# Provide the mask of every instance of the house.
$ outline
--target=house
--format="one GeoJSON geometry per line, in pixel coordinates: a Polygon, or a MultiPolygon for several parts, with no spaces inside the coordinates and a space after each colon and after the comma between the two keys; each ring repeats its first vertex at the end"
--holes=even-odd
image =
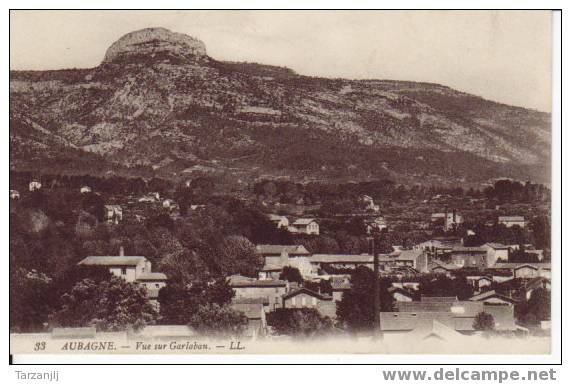
{"type": "Polygon", "coordinates": [[[455,264],[442,262],[442,261],[434,259],[429,262],[428,267],[428,272],[438,274],[444,275],[448,277],[452,277],[453,271],[463,268],[460,266],[455,264]]]}
{"type": "Polygon", "coordinates": [[[415,245],[414,244],[413,249],[421,249],[427,252],[430,257],[442,259],[443,258],[447,258],[454,247],[463,246],[463,239],[458,237],[436,237],[432,239],[415,245]]]}
{"type": "Polygon", "coordinates": [[[398,302],[405,301],[413,301],[413,297],[411,293],[405,289],[393,286],[387,290],[391,295],[394,299],[394,300],[398,302]]]}
{"type": "Polygon", "coordinates": [[[462,246],[460,247],[453,247],[450,253],[450,257],[451,263],[461,267],[482,268],[486,268],[494,264],[488,255],[488,250],[482,247],[466,247],[462,246]]]}
{"type": "Polygon", "coordinates": [[[293,290],[286,294],[282,297],[283,303],[283,308],[314,308],[322,315],[332,318],[336,318],[336,304],[331,296],[326,296],[308,289],[306,288],[298,288],[300,289],[293,290]]]}
{"type": "Polygon", "coordinates": [[[325,271],[330,274],[334,274],[334,269],[354,269],[360,266],[365,266],[373,269],[373,256],[366,254],[357,255],[349,254],[315,254],[308,258],[312,267],[312,271],[315,275],[320,271],[325,271]]]}
{"type": "Polygon", "coordinates": [[[420,280],[418,279],[413,280],[405,279],[407,280],[394,281],[391,283],[393,287],[400,288],[407,290],[409,292],[414,291],[418,291],[420,287],[420,280]]]}
{"type": "Polygon", "coordinates": [[[41,182],[34,180],[29,183],[29,191],[35,191],[41,189],[42,185],[41,182]]]}
{"type": "Polygon", "coordinates": [[[458,227],[459,224],[463,223],[463,216],[456,212],[456,210],[452,210],[452,212],[447,211],[443,213],[435,213],[431,215],[431,222],[438,224],[442,223],[444,231],[447,231],[458,227]]]}
{"type": "Polygon", "coordinates": [[[228,278],[228,282],[230,286],[235,292],[235,299],[265,299],[269,304],[267,310],[270,311],[282,307],[282,296],[288,292],[289,292],[289,284],[287,281],[277,280],[259,280],[239,275],[233,275],[228,278]]]}
{"type": "Polygon", "coordinates": [[[151,262],[143,256],[125,256],[122,246],[118,256],[88,256],[78,263],[78,265],[91,266],[102,266],[108,268],[112,274],[123,279],[128,282],[133,283],[137,283],[146,287],[149,298],[156,301],[158,295],[158,291],[166,285],[167,281],[166,275],[162,273],[152,272],[151,262]]]}
{"type": "Polygon", "coordinates": [[[475,295],[467,300],[474,301],[479,301],[484,303],[484,305],[505,305],[512,306],[517,302],[511,298],[498,293],[494,290],[490,290],[475,295]]]}
{"type": "Polygon", "coordinates": [[[123,217],[123,212],[121,207],[122,206],[114,204],[116,205],[104,205],[104,219],[109,223],[117,224],[122,221],[123,217]]]}
{"type": "Polygon", "coordinates": [[[468,283],[472,285],[475,292],[480,292],[486,289],[492,285],[494,281],[492,277],[487,276],[487,274],[479,273],[467,273],[465,276],[468,283]]]}
{"type": "Polygon", "coordinates": [[[386,221],[383,217],[379,216],[372,219],[365,219],[364,223],[366,227],[366,232],[367,234],[371,234],[375,232],[379,232],[388,227],[386,221]]]}
{"type": "Polygon", "coordinates": [[[493,265],[499,260],[508,261],[510,248],[509,246],[498,243],[486,243],[481,247],[487,250],[488,256],[488,261],[493,265]]]}
{"type": "Polygon", "coordinates": [[[87,193],[91,193],[92,191],[91,187],[87,186],[82,186],[80,189],[80,193],[82,194],[87,193]]]}
{"type": "Polygon", "coordinates": [[[16,190],[10,190],[9,193],[10,199],[19,199],[20,197],[20,193],[16,190]]]}
{"type": "Polygon", "coordinates": [[[389,254],[379,255],[379,265],[381,270],[393,272],[404,267],[412,268],[423,273],[428,271],[428,260],[426,252],[422,250],[416,250],[398,250],[389,254]]]}
{"type": "Polygon", "coordinates": [[[529,279],[537,277],[544,277],[550,279],[551,277],[551,263],[498,263],[491,267],[495,269],[511,271],[513,278],[524,278],[529,279]]]}
{"type": "Polygon", "coordinates": [[[362,198],[362,200],[365,206],[365,209],[368,211],[378,212],[380,210],[380,206],[374,203],[374,201],[372,197],[367,195],[363,195],[362,198]]]}
{"type": "MultiPolygon", "coordinates": [[[[367,254],[356,255],[348,254],[316,254],[311,256],[309,260],[312,266],[314,273],[323,270],[329,273],[333,273],[332,269],[354,269],[359,266],[365,266],[373,270],[374,267],[374,256],[367,254]]],[[[381,271],[391,272],[404,268],[412,268],[422,272],[428,272],[426,252],[420,250],[399,250],[389,254],[378,255],[379,267],[381,271]]]]}
{"type": "Polygon", "coordinates": [[[287,217],[285,216],[278,215],[272,214],[268,214],[268,218],[278,229],[283,228],[287,229],[289,226],[289,221],[287,217]]]}
{"type": "Polygon", "coordinates": [[[329,279],[332,289],[332,295],[334,301],[341,301],[343,293],[349,291],[351,288],[350,275],[329,275],[329,279]]]}
{"type": "Polygon", "coordinates": [[[544,252],[543,250],[529,249],[524,251],[525,255],[529,256],[533,256],[533,257],[536,261],[541,262],[544,260],[544,252]]]}
{"type": "Polygon", "coordinates": [[[507,227],[520,226],[518,227],[524,228],[526,224],[525,218],[522,216],[499,216],[498,219],[498,224],[502,224],[506,226],[507,227]]]}
{"type": "MultiPolygon", "coordinates": [[[[481,301],[460,301],[453,297],[430,297],[422,296],[420,301],[413,301],[409,302],[405,301],[395,302],[397,312],[381,312],[381,323],[385,320],[389,319],[393,322],[398,320],[410,322],[420,318],[420,321],[435,320],[461,333],[474,333],[473,325],[475,317],[481,312],[485,312],[490,313],[494,318],[496,331],[516,331],[514,315],[514,309],[512,305],[486,305],[481,301]]],[[[409,330],[415,329],[415,326],[409,330]]]]}
{"type": "Polygon", "coordinates": [[[246,336],[250,336],[253,339],[260,337],[266,336],[268,332],[266,317],[266,311],[262,302],[254,300],[244,300],[231,301],[230,307],[236,311],[241,312],[248,318],[248,323],[246,332],[246,336]]]}
{"type": "Polygon", "coordinates": [[[289,225],[288,229],[291,233],[300,234],[315,235],[319,235],[319,225],[315,219],[309,218],[300,218],[296,220],[290,225],[289,225]]]}
{"type": "Polygon", "coordinates": [[[278,279],[281,272],[284,267],[288,266],[297,268],[303,276],[310,276],[312,273],[312,268],[309,260],[310,254],[308,250],[302,245],[257,245],[256,250],[264,259],[264,266],[259,275],[259,279],[278,279]]]}
{"type": "Polygon", "coordinates": [[[514,278],[500,283],[496,285],[494,290],[500,294],[510,298],[516,301],[522,301],[529,300],[533,291],[539,288],[550,290],[551,286],[550,279],[543,277],[536,277],[531,279],[523,278],[514,278]]]}

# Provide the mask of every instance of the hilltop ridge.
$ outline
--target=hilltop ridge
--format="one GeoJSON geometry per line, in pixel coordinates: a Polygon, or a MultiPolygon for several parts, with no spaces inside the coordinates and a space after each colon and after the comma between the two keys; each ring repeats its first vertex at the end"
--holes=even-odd
{"type": "Polygon", "coordinates": [[[48,166],[62,172],[88,173],[120,168],[134,174],[144,172],[171,178],[185,178],[204,173],[247,180],[263,177],[288,177],[294,180],[336,180],[389,178],[408,183],[480,183],[496,177],[509,177],[549,182],[550,114],[496,103],[440,85],[405,81],[331,79],[302,76],[287,68],[253,63],[225,62],[208,57],[205,44],[196,38],[159,28],[149,28],[127,34],[110,46],[101,65],[95,68],[54,71],[10,71],[10,163],[12,169],[41,169],[48,166]]]}

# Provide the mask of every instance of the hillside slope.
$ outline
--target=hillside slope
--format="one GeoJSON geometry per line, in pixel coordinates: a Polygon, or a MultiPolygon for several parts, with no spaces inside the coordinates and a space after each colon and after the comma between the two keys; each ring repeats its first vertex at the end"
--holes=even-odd
{"type": "Polygon", "coordinates": [[[545,182],[549,180],[550,114],[495,103],[439,85],[396,81],[328,79],[300,76],[288,69],[257,64],[221,62],[210,58],[203,43],[196,39],[160,28],[133,32],[121,38],[110,47],[101,65],[95,68],[52,71],[10,71],[10,160],[12,169],[45,169],[49,163],[50,170],[96,173],[115,168],[135,173],[148,172],[171,178],[185,178],[196,172],[232,175],[247,179],[268,176],[289,176],[295,179],[345,180],[390,177],[403,182],[437,183],[478,182],[502,176],[545,182]]]}

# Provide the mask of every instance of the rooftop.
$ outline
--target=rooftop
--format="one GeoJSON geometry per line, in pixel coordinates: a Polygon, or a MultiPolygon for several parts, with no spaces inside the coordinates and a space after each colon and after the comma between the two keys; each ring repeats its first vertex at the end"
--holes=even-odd
{"type": "Polygon", "coordinates": [[[146,258],[142,256],[89,256],[84,259],[77,264],[82,265],[91,265],[114,266],[135,266],[142,262],[146,261],[146,258]]]}
{"type": "Polygon", "coordinates": [[[233,275],[228,278],[229,283],[231,287],[235,288],[244,287],[283,287],[287,286],[287,281],[279,280],[259,280],[239,275],[233,275]]]}
{"type": "Polygon", "coordinates": [[[294,226],[304,226],[316,221],[315,219],[311,218],[298,218],[300,219],[296,219],[293,223],[294,226]]]}
{"type": "Polygon", "coordinates": [[[140,274],[137,278],[137,280],[148,281],[160,281],[167,280],[167,276],[163,273],[153,272],[148,272],[150,273],[146,273],[140,274]]]}
{"type": "Polygon", "coordinates": [[[261,244],[256,246],[256,250],[262,254],[271,254],[280,255],[283,251],[291,255],[310,255],[309,251],[302,245],[275,245],[261,244]]]}

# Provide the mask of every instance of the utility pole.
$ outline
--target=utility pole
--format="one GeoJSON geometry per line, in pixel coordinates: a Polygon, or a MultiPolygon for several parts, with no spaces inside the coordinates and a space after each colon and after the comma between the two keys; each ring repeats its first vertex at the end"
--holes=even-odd
{"type": "Polygon", "coordinates": [[[380,322],[380,296],[379,273],[379,259],[378,252],[376,244],[378,240],[378,235],[376,232],[373,234],[372,241],[373,267],[374,275],[374,291],[373,289],[374,301],[373,307],[374,313],[374,325],[373,330],[375,339],[382,339],[382,336],[380,322]]]}

